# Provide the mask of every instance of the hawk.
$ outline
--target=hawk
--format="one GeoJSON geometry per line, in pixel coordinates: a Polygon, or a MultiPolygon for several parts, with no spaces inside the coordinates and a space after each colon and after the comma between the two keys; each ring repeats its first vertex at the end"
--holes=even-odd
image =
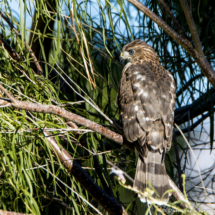
{"type": "MultiPolygon", "coordinates": [[[[134,188],[144,193],[146,187],[150,188],[149,182],[153,186],[157,193],[154,192],[152,196],[156,198],[156,204],[161,204],[168,201],[170,193],[163,195],[167,190],[171,189],[169,184],[164,162],[165,154],[171,147],[171,143],[173,130],[174,112],[176,89],[175,82],[171,73],[164,68],[159,62],[159,59],[153,48],[141,40],[134,40],[134,41],[124,46],[119,60],[127,60],[129,61],[123,69],[118,96],[118,104],[123,126],[123,132],[126,139],[130,142],[134,144],[136,153],[138,154],[138,159],[134,183],[134,188]],[[164,198],[160,201],[160,197],[164,198]]],[[[139,194],[139,196],[142,202],[150,201],[146,199],[143,195],[139,194]]]]}

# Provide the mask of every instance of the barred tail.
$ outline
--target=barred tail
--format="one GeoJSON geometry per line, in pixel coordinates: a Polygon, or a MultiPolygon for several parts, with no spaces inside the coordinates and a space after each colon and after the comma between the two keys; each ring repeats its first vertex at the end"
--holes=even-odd
{"type": "MultiPolygon", "coordinates": [[[[157,152],[159,151],[149,150],[147,158],[142,159],[138,158],[134,183],[134,188],[143,193],[144,193],[146,188],[150,188],[152,190],[147,182],[148,181],[152,186],[156,190],[157,194],[154,192],[152,196],[157,199],[160,199],[167,190],[171,189],[169,183],[168,178],[167,176],[164,162],[162,162],[162,153],[157,152]]],[[[146,202],[146,201],[150,204],[154,203],[157,204],[161,205],[163,200],[163,202],[168,202],[169,197],[171,193],[169,193],[164,196],[162,200],[158,200],[155,202],[151,202],[144,197],[144,196],[139,194],[140,199],[142,202],[146,202]]]]}

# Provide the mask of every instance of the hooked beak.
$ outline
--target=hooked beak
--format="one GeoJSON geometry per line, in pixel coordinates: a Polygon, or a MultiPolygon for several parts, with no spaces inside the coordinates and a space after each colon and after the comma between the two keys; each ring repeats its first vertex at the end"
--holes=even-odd
{"type": "Polygon", "coordinates": [[[123,54],[123,53],[122,51],[119,58],[120,60],[121,63],[124,59],[123,54]]]}

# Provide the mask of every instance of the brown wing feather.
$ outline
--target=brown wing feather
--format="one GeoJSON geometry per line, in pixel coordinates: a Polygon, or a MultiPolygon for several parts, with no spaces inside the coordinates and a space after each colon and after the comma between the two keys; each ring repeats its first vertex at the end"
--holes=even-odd
{"type": "MultiPolygon", "coordinates": [[[[133,142],[139,140],[135,147],[139,153],[139,157],[135,178],[134,187],[138,188],[143,191],[143,187],[147,188],[147,180],[155,187],[160,196],[168,189],[170,188],[167,179],[164,162],[163,162],[166,150],[170,150],[173,125],[175,93],[175,84],[171,74],[162,67],[158,61],[143,60],[130,64],[124,69],[120,85],[119,98],[119,105],[123,126],[124,135],[128,141],[133,142]],[[157,180],[164,184],[158,188],[157,184],[157,180]],[[154,168],[153,158],[156,158],[156,168],[154,168]]],[[[168,200],[168,195],[164,197],[168,200]]]]}
{"type": "MultiPolygon", "coordinates": [[[[142,128],[142,130],[146,132],[151,130],[154,121],[161,118],[165,126],[165,136],[168,140],[172,132],[174,112],[175,88],[174,80],[172,79],[171,74],[167,71],[157,62],[154,63],[146,61],[142,61],[130,65],[127,69],[123,74],[121,81],[119,96],[120,112],[123,119],[127,117],[126,123],[129,123],[125,126],[133,130],[133,126],[142,128]],[[139,126],[135,124],[137,120],[139,126]]],[[[130,138],[127,139],[132,142],[138,139],[139,135],[131,135],[137,132],[136,131],[130,132],[130,138]]],[[[129,134],[129,131],[125,132],[129,134]]]]}

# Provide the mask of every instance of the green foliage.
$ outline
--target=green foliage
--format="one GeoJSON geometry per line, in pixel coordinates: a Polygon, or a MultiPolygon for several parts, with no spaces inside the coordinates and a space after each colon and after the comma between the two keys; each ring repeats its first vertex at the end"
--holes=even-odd
{"type": "MultiPolygon", "coordinates": [[[[4,12],[21,34],[20,39],[4,20],[0,20],[1,25],[0,32],[2,38],[9,43],[21,57],[20,61],[15,60],[4,46],[0,46],[0,82],[17,100],[45,104],[65,105],[65,109],[80,115],[105,126],[116,132],[121,132],[117,125],[109,124],[111,120],[120,126],[120,119],[115,102],[123,65],[119,61],[119,55],[123,46],[134,39],[139,38],[152,45],[158,55],[163,66],[173,73],[177,86],[176,108],[192,103],[204,93],[210,90],[211,86],[206,78],[202,74],[198,66],[188,53],[186,52],[156,24],[126,1],[66,1],[45,1],[34,1],[32,8],[29,1],[20,1],[20,11],[18,17],[11,9],[10,2],[0,3],[4,12]],[[33,59],[26,47],[25,42],[28,42],[36,56],[42,68],[42,76],[34,65],[33,59]],[[74,27],[69,13],[73,3],[75,27],[74,27]],[[28,20],[30,16],[34,21],[31,30],[26,28],[28,20]],[[77,104],[69,104],[72,102],[81,102],[77,104]]],[[[121,147],[97,134],[83,130],[77,135],[68,130],[68,123],[60,117],[48,114],[29,112],[8,107],[0,108],[0,191],[0,209],[36,214],[96,214],[88,202],[104,213],[104,209],[71,177],[56,155],[51,149],[43,133],[44,130],[49,131],[55,138],[58,144],[63,146],[85,169],[90,176],[102,187],[101,182],[95,171],[92,156],[92,148],[97,153],[104,153],[99,159],[113,190],[115,197],[120,200],[123,194],[119,190],[119,184],[112,181],[109,176],[109,167],[105,160],[109,160],[134,178],[135,168],[135,154],[129,150],[121,147]],[[79,140],[83,135],[86,139],[89,155],[84,147],[79,144],[79,140]]],[[[192,4],[193,17],[198,29],[206,57],[213,66],[215,45],[214,36],[214,9],[210,0],[206,1],[200,1],[196,4],[192,4]]],[[[190,40],[190,33],[182,10],[178,1],[166,1],[170,5],[172,12],[181,25],[190,40]]],[[[169,24],[173,29],[178,30],[163,8],[155,0],[147,1],[145,5],[169,24]]],[[[176,176],[175,169],[176,165],[174,151],[166,156],[167,171],[173,180],[176,176]]],[[[124,202],[129,214],[138,214],[136,197],[132,197],[132,204],[124,202]]],[[[211,113],[211,149],[213,140],[213,113],[211,113]]],[[[211,102],[211,110],[215,107],[211,102]]]]}

